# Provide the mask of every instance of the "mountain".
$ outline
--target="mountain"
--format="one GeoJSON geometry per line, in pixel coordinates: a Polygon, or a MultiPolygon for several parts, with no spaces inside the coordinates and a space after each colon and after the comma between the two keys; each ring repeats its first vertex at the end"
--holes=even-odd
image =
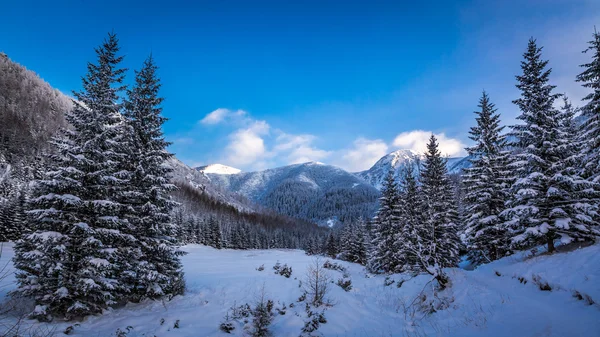
{"type": "MultiPolygon", "coordinates": [[[[54,150],[49,144],[49,140],[62,128],[68,126],[64,116],[73,106],[71,98],[63,94],[44,81],[34,72],[9,59],[5,54],[0,53],[0,197],[0,222],[13,222],[20,215],[13,212],[14,209],[23,209],[25,201],[31,194],[35,179],[40,177],[46,168],[47,154],[54,150]]],[[[180,228],[181,242],[190,242],[206,223],[216,224],[220,227],[224,240],[229,240],[243,229],[246,236],[251,238],[254,247],[268,246],[277,240],[280,247],[295,248],[304,247],[306,241],[315,235],[323,235],[324,231],[313,223],[277,214],[237,194],[213,185],[205,172],[238,173],[239,170],[221,165],[212,165],[199,170],[189,167],[174,157],[165,164],[173,169],[170,182],[178,187],[172,194],[173,199],[182,205],[173,212],[173,220],[180,228]]]]}
{"type": "MultiPolygon", "coordinates": [[[[418,172],[424,160],[424,155],[411,150],[402,149],[389,153],[380,159],[369,169],[365,171],[355,173],[355,175],[359,177],[378,189],[381,189],[384,180],[389,171],[393,169],[398,178],[408,166],[413,166],[415,174],[418,172]]],[[[470,166],[470,162],[467,157],[457,157],[455,158],[448,158],[447,163],[448,172],[452,174],[456,174],[460,173],[462,169],[470,166]]]]}
{"type": "Polygon", "coordinates": [[[358,177],[339,168],[332,166],[314,162],[310,162],[254,172],[224,175],[212,173],[205,173],[212,183],[226,190],[237,193],[257,203],[278,213],[328,226],[332,226],[339,222],[357,218],[361,216],[366,218],[371,217],[376,208],[379,195],[378,190],[358,177]]]}
{"type": "Polygon", "coordinates": [[[239,169],[224,165],[220,164],[213,164],[209,165],[197,167],[195,169],[200,172],[210,174],[237,174],[241,172],[241,170],[239,169]]]}

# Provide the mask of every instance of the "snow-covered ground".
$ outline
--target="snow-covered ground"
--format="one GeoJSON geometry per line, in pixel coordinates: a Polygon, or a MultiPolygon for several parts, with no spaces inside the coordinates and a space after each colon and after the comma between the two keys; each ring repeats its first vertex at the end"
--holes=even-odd
{"type": "MultiPolygon", "coordinates": [[[[525,254],[505,258],[472,271],[448,269],[453,286],[437,295],[450,303],[450,307],[428,315],[413,312],[409,306],[421,292],[430,295],[429,277],[424,275],[407,280],[399,289],[396,285],[384,286],[385,276],[366,275],[362,266],[335,260],[346,268],[354,286],[349,293],[332,283],[328,298],[334,305],[325,311],[326,322],[318,330],[322,336],[553,336],[561,337],[582,336],[600,336],[600,244],[567,253],[524,258],[525,254]],[[541,291],[539,284],[549,284],[551,291],[541,291]],[[597,303],[589,304],[588,298],[597,303]],[[581,296],[574,297],[576,290],[581,296]]],[[[188,288],[186,294],[167,302],[147,302],[109,311],[102,316],[88,318],[73,329],[72,336],[114,336],[117,329],[130,330],[127,336],[228,336],[217,328],[230,307],[248,302],[252,304],[264,286],[268,297],[279,307],[284,303],[288,308],[285,315],[276,315],[272,328],[273,336],[298,336],[306,318],[303,304],[297,302],[302,293],[299,283],[314,258],[294,250],[253,250],[247,251],[219,250],[197,245],[183,247],[189,253],[183,258],[188,288]],[[272,267],[278,261],[293,268],[292,276],[288,278],[275,274],[272,267]],[[266,268],[262,271],[256,270],[261,264],[266,268]],[[180,328],[173,328],[178,319],[180,328]]],[[[14,288],[14,280],[11,276],[0,285],[0,297],[14,288]]],[[[71,323],[53,323],[49,326],[60,335],[71,323]]],[[[5,246],[0,264],[12,255],[12,248],[5,246]]],[[[327,270],[334,281],[342,277],[341,271],[327,270]]],[[[232,335],[241,336],[245,333],[239,325],[232,335]]],[[[407,275],[392,275],[393,280],[408,279],[407,275]]]]}

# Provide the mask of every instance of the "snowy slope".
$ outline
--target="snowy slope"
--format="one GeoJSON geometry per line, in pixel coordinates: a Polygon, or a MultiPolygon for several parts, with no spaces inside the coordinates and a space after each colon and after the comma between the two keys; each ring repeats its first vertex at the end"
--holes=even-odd
{"type": "MultiPolygon", "coordinates": [[[[386,155],[379,160],[369,169],[365,171],[354,173],[359,177],[363,179],[378,189],[381,189],[383,181],[390,170],[393,170],[398,178],[408,166],[412,166],[416,174],[424,161],[424,155],[411,150],[397,150],[386,155]]],[[[455,158],[448,158],[447,163],[448,172],[452,174],[456,173],[460,173],[462,169],[471,166],[468,157],[457,157],[455,158]]]]}
{"type": "MultiPolygon", "coordinates": [[[[354,287],[348,293],[332,283],[328,298],[334,305],[325,310],[326,323],[318,329],[322,336],[431,336],[442,337],[449,336],[589,337],[600,336],[600,244],[571,252],[525,259],[518,256],[508,257],[472,271],[448,269],[452,284],[448,290],[437,293],[437,297],[449,300],[449,307],[427,315],[415,312],[410,304],[422,294],[431,294],[428,276],[423,275],[413,278],[401,274],[391,275],[393,280],[407,279],[401,287],[383,285],[385,276],[366,275],[361,265],[336,261],[345,267],[354,287]],[[534,277],[548,282],[552,291],[542,291],[533,281],[534,277]],[[597,302],[591,305],[573,296],[576,290],[597,302]],[[518,281],[519,276],[529,281],[525,284],[518,281]]],[[[202,246],[192,245],[183,248],[189,253],[183,259],[187,288],[187,293],[168,302],[145,302],[110,311],[101,316],[89,318],[75,326],[72,336],[114,336],[117,329],[125,330],[131,326],[128,337],[149,336],[169,337],[228,336],[217,328],[230,307],[246,303],[252,304],[264,286],[268,298],[274,300],[276,308],[285,303],[287,308],[285,315],[277,314],[270,329],[275,337],[297,337],[306,319],[305,304],[297,301],[302,292],[299,283],[313,258],[300,251],[288,250],[252,250],[248,251],[218,250],[202,246]],[[271,268],[277,261],[290,265],[294,271],[289,279],[275,274],[271,268]],[[260,265],[266,266],[264,271],[255,270],[260,265]],[[180,328],[173,328],[178,319],[180,328]]],[[[25,323],[55,330],[59,336],[71,323],[54,322],[48,325],[29,321],[25,323]]],[[[15,287],[11,279],[0,282],[0,293],[2,297],[15,287]]],[[[244,336],[242,322],[237,322],[231,336],[244,336]]],[[[328,270],[328,274],[335,280],[343,276],[341,272],[328,270]]],[[[7,325],[13,318],[0,316],[0,321],[7,325]]],[[[10,248],[0,262],[12,257],[10,248]]]]}
{"type": "Polygon", "coordinates": [[[220,164],[209,164],[211,165],[202,166],[194,168],[200,172],[208,174],[236,174],[241,172],[241,170],[239,169],[224,165],[220,164]]]}
{"type": "Polygon", "coordinates": [[[240,194],[253,201],[282,214],[324,224],[334,219],[342,220],[348,217],[370,216],[375,209],[379,194],[377,190],[357,177],[337,167],[314,162],[310,162],[256,172],[242,173],[233,175],[211,174],[206,174],[214,184],[226,190],[240,194]]]}

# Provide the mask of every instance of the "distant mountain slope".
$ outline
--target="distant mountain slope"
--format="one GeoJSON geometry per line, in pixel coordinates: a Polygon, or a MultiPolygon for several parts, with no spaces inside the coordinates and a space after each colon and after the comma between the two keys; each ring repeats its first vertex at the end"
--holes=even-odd
{"type": "MultiPolygon", "coordinates": [[[[381,189],[384,180],[389,171],[393,169],[398,178],[408,166],[413,166],[415,173],[419,171],[420,165],[422,165],[424,161],[424,157],[423,155],[411,150],[398,150],[386,155],[379,160],[369,169],[365,171],[355,173],[354,174],[364,180],[378,189],[381,189]]],[[[468,157],[458,157],[456,158],[448,158],[447,164],[448,172],[452,174],[456,173],[460,173],[462,169],[471,166],[468,157]]]]}
{"type": "Polygon", "coordinates": [[[343,221],[361,216],[370,217],[376,208],[379,193],[375,188],[356,176],[336,167],[313,162],[260,171],[230,175],[214,174],[206,174],[214,184],[230,191],[238,193],[263,206],[282,214],[310,221],[314,221],[322,225],[332,225],[338,221],[343,221]]]}
{"type": "Polygon", "coordinates": [[[202,172],[196,169],[189,167],[175,157],[169,160],[168,165],[173,169],[172,176],[172,180],[176,183],[186,183],[201,191],[216,200],[234,207],[240,211],[245,212],[250,212],[257,211],[253,204],[243,197],[233,194],[226,190],[212,184],[211,180],[202,172]]]}

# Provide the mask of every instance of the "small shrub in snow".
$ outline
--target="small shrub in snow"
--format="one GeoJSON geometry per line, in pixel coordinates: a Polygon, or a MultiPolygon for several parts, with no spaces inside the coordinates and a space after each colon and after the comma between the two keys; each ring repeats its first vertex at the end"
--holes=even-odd
{"type": "Polygon", "coordinates": [[[574,297],[579,300],[585,300],[589,306],[595,304],[595,301],[589,295],[581,293],[578,291],[576,289],[573,293],[573,297],[574,297]]]}
{"type": "Polygon", "coordinates": [[[303,292],[303,294],[298,298],[298,302],[302,302],[306,300],[307,294],[307,292],[303,292]]]}
{"type": "Polygon", "coordinates": [[[281,268],[281,265],[279,261],[277,261],[275,265],[273,266],[273,270],[274,269],[276,274],[278,274],[281,268]]]}
{"type": "Polygon", "coordinates": [[[312,305],[317,306],[324,304],[326,296],[329,290],[329,285],[331,280],[323,265],[321,262],[320,257],[317,256],[313,261],[313,263],[308,267],[306,277],[304,284],[305,284],[304,288],[306,293],[309,295],[310,301],[312,305]]]}
{"type": "Polygon", "coordinates": [[[121,328],[117,328],[116,333],[115,331],[115,336],[118,337],[127,337],[128,333],[132,331],[133,329],[133,327],[131,326],[126,326],[128,327],[124,330],[119,329],[121,328]]]}
{"type": "Polygon", "coordinates": [[[332,270],[336,270],[347,274],[347,269],[338,263],[332,262],[330,260],[326,260],[323,265],[323,268],[332,270]]]}
{"type": "Polygon", "coordinates": [[[384,282],[384,286],[390,286],[395,283],[395,280],[391,279],[389,276],[385,278],[384,282]]]}
{"type": "Polygon", "coordinates": [[[235,326],[230,322],[222,322],[219,327],[220,330],[226,333],[230,333],[235,330],[235,326]]]}
{"type": "Polygon", "coordinates": [[[301,337],[315,336],[315,332],[317,331],[321,324],[328,323],[325,317],[323,311],[316,313],[313,312],[311,307],[307,302],[305,309],[307,317],[303,329],[302,327],[302,332],[301,337]]]}
{"type": "Polygon", "coordinates": [[[235,303],[234,305],[231,309],[232,313],[231,317],[235,320],[241,319],[243,318],[247,318],[251,315],[252,311],[249,304],[245,302],[245,304],[239,306],[235,306],[235,303]]]}
{"type": "Polygon", "coordinates": [[[177,329],[181,328],[180,327],[180,320],[176,320],[174,324],[174,328],[177,329]]]}
{"type": "Polygon", "coordinates": [[[283,276],[287,278],[290,278],[292,273],[292,269],[291,266],[287,266],[287,264],[284,264],[279,271],[279,275],[283,276]]]}
{"type": "Polygon", "coordinates": [[[63,334],[68,335],[69,335],[73,332],[74,328],[73,326],[69,326],[64,330],[63,334]]]}
{"type": "Polygon", "coordinates": [[[396,283],[397,288],[401,288],[404,283],[406,280],[402,280],[404,279],[400,280],[396,283]]]}
{"type": "Polygon", "coordinates": [[[250,333],[252,337],[264,337],[273,336],[269,329],[269,327],[273,320],[274,316],[273,312],[272,312],[274,305],[273,301],[266,299],[263,291],[252,312],[253,318],[250,333]]]}
{"type": "Polygon", "coordinates": [[[260,266],[255,270],[259,271],[263,271],[265,268],[263,263],[261,266],[260,266]]]}
{"type": "Polygon", "coordinates": [[[532,274],[532,282],[539,286],[540,290],[545,291],[550,291],[552,290],[551,286],[538,275],[534,274],[533,276],[532,274]]]}
{"type": "Polygon", "coordinates": [[[219,329],[224,332],[227,333],[231,333],[234,329],[235,331],[235,327],[229,315],[229,313],[227,313],[225,317],[223,322],[219,325],[219,329]]]}
{"type": "Polygon", "coordinates": [[[286,310],[287,308],[284,302],[281,307],[276,308],[277,311],[279,315],[284,315],[286,314],[286,310]]]}
{"type": "Polygon", "coordinates": [[[339,286],[347,292],[351,290],[352,288],[352,283],[350,279],[344,280],[346,279],[338,279],[337,284],[339,286]]]}

